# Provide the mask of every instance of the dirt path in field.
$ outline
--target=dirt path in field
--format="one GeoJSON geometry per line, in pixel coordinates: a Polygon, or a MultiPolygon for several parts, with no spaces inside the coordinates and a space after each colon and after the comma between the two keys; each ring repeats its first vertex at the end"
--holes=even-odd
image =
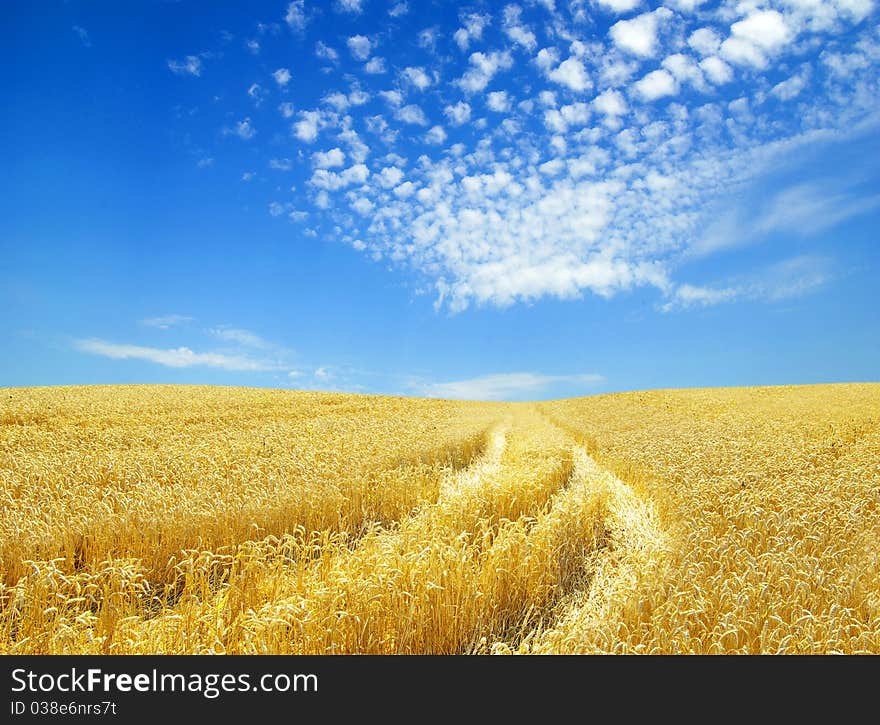
{"type": "Polygon", "coordinates": [[[573,450],[575,465],[573,485],[586,486],[606,496],[607,511],[604,523],[607,545],[597,550],[588,589],[570,594],[560,605],[555,624],[529,639],[527,651],[537,654],[548,653],[608,652],[613,651],[615,624],[630,607],[642,607],[638,594],[644,582],[655,577],[665,565],[669,542],[668,537],[661,527],[653,503],[638,496],[634,490],[611,472],[601,467],[587,452],[583,445],[575,442],[573,450]]]}
{"type": "Polygon", "coordinates": [[[510,427],[510,422],[506,421],[497,425],[490,434],[489,442],[484,452],[467,466],[444,477],[441,483],[437,504],[453,496],[456,492],[471,488],[479,487],[483,481],[497,474],[501,468],[501,459],[507,443],[507,437],[510,427]]]}

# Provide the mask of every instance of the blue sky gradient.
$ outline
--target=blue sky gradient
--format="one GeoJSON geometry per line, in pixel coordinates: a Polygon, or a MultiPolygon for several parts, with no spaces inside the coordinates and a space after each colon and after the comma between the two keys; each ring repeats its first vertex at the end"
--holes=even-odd
{"type": "Polygon", "coordinates": [[[880,332],[876,287],[880,214],[880,38],[875,0],[724,1],[550,0],[469,3],[360,0],[243,3],[115,2],[12,3],[0,70],[8,103],[0,128],[10,182],[0,200],[0,386],[117,383],[202,383],[510,400],[562,397],[632,389],[879,380],[880,332]]]}

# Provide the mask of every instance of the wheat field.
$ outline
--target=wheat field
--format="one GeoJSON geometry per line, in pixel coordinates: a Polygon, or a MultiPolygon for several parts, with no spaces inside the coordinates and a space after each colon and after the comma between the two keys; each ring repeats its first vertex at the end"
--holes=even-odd
{"type": "Polygon", "coordinates": [[[0,653],[435,654],[663,653],[880,654],[880,384],[650,391],[535,403],[489,403],[199,386],[110,386],[1,389],[0,397],[0,653]]]}

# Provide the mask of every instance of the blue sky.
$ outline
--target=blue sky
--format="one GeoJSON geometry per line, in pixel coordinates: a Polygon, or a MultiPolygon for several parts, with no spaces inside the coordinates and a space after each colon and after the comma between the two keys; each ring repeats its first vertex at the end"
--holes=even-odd
{"type": "Polygon", "coordinates": [[[875,0],[726,1],[558,0],[471,3],[359,0],[242,3],[116,2],[11,3],[1,53],[5,106],[0,133],[9,182],[0,202],[0,386],[114,383],[201,383],[494,399],[537,399],[634,389],[879,380],[880,332],[876,287],[880,217],[880,38],[875,0]]]}

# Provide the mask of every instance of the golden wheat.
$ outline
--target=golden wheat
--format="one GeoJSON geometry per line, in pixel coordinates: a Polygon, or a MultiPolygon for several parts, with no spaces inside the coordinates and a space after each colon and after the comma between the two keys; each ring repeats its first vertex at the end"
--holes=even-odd
{"type": "Polygon", "coordinates": [[[491,404],[334,394],[175,386],[6,389],[0,397],[0,653],[298,653],[629,652],[652,653],[880,653],[880,385],[840,385],[619,394],[536,404],[491,404]]]}

